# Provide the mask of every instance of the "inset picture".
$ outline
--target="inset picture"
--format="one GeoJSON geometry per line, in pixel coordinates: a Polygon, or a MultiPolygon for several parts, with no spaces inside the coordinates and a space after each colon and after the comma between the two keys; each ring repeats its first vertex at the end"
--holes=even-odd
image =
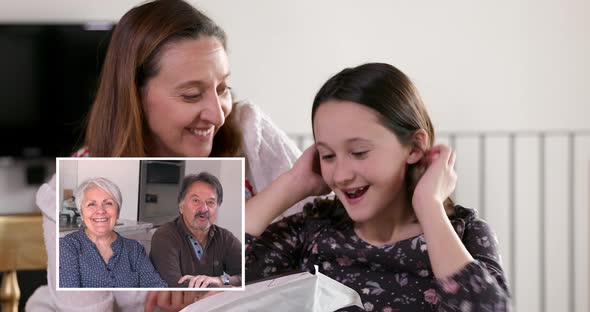
{"type": "Polygon", "coordinates": [[[244,203],[245,185],[244,158],[57,158],[57,230],[59,243],[57,247],[58,290],[87,289],[190,289],[244,290],[244,203]]]}

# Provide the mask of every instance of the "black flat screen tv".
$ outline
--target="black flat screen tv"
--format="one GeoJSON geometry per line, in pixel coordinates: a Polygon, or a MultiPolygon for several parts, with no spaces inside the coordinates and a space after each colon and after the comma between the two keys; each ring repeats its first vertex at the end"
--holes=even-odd
{"type": "Polygon", "coordinates": [[[95,95],[101,68],[108,45],[113,24],[103,23],[86,24],[0,24],[0,131],[2,138],[0,145],[0,157],[14,157],[18,158],[70,156],[76,146],[82,143],[83,126],[86,115],[95,95]]]}
{"type": "Polygon", "coordinates": [[[155,162],[149,162],[148,160],[146,172],[147,174],[146,182],[154,184],[180,184],[181,177],[182,161],[155,162]]]}

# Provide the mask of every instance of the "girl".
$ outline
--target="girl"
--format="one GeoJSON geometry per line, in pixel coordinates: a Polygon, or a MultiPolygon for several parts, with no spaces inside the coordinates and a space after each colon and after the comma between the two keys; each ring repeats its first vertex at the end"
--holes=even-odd
{"type": "Polygon", "coordinates": [[[477,218],[475,210],[454,205],[448,197],[455,188],[456,176],[454,171],[455,153],[444,145],[433,146],[434,132],[430,119],[416,89],[407,76],[392,66],[385,64],[368,64],[353,68],[345,69],[327,81],[315,97],[312,109],[312,119],[315,144],[306,150],[291,170],[280,176],[271,186],[246,203],[246,279],[250,281],[295,269],[311,270],[315,264],[326,275],[356,290],[361,295],[366,311],[475,311],[505,311],[510,309],[509,296],[494,234],[486,222],[477,218]],[[331,189],[336,198],[320,200],[306,206],[303,212],[271,224],[273,219],[294,203],[307,196],[325,194],[331,189]]]}

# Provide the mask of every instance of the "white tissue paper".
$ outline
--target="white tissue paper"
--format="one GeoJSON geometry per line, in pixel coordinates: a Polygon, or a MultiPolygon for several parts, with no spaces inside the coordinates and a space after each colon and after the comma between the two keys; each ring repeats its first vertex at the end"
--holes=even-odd
{"type": "Polygon", "coordinates": [[[324,275],[318,271],[316,266],[316,275],[305,272],[262,281],[246,286],[243,292],[224,292],[216,294],[196,302],[185,308],[180,312],[225,311],[233,312],[252,311],[263,312],[267,311],[296,312],[306,311],[319,312],[334,311],[338,309],[350,306],[357,306],[364,310],[359,294],[351,288],[324,275]]]}

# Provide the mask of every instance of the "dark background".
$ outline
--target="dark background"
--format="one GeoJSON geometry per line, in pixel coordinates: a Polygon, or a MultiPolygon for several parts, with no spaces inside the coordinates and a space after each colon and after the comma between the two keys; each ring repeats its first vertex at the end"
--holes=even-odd
{"type": "Polygon", "coordinates": [[[81,142],[84,119],[95,95],[101,68],[110,37],[109,23],[99,28],[81,24],[60,25],[56,24],[2,24],[0,30],[0,131],[2,138],[0,149],[0,156],[23,158],[69,156],[81,142]]]}
{"type": "MultiPolygon", "coordinates": [[[[38,287],[43,285],[47,285],[47,275],[46,270],[36,270],[32,271],[21,271],[17,272],[17,277],[21,293],[19,304],[19,311],[23,311],[27,300],[38,287]]],[[[0,281],[3,275],[0,271],[0,281]]]]}

